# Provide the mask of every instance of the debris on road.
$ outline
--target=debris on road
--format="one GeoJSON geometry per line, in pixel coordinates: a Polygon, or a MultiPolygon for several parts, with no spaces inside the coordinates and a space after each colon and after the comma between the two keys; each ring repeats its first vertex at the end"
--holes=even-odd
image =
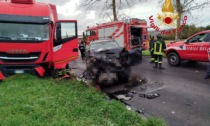
{"type": "Polygon", "coordinates": [[[142,77],[138,77],[137,75],[133,75],[130,77],[129,86],[133,87],[145,84],[147,83],[147,79],[142,77]]]}
{"type": "Polygon", "coordinates": [[[173,111],[170,113],[175,114],[175,112],[173,111]]]}
{"type": "Polygon", "coordinates": [[[153,99],[161,96],[159,95],[161,94],[155,93],[153,94],[139,94],[140,97],[144,98],[153,99]]]}
{"type": "Polygon", "coordinates": [[[117,95],[116,98],[120,100],[124,100],[127,101],[132,99],[132,97],[128,97],[124,95],[117,95]]]}

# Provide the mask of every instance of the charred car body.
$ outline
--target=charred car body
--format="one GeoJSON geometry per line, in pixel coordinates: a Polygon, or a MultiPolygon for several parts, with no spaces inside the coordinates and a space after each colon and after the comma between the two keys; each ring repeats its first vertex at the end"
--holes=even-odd
{"type": "Polygon", "coordinates": [[[87,65],[87,73],[89,77],[93,80],[95,84],[106,85],[110,85],[117,82],[128,82],[130,77],[131,70],[130,69],[131,66],[137,64],[135,63],[140,63],[141,59],[141,53],[142,49],[140,48],[136,48],[127,52],[126,48],[120,47],[119,46],[116,41],[115,41],[111,39],[105,39],[103,40],[97,40],[91,43],[87,52],[87,61],[86,59],[87,65]]]}

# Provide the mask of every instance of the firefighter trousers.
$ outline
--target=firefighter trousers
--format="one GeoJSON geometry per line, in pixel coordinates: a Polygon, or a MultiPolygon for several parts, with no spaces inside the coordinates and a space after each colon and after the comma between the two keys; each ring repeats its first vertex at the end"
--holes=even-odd
{"type": "Polygon", "coordinates": [[[151,62],[155,62],[154,51],[150,51],[151,57],[151,62]]]}
{"type": "Polygon", "coordinates": [[[154,55],[154,57],[155,61],[153,61],[157,64],[162,65],[162,57],[164,56],[160,55],[154,55]]]}
{"type": "Polygon", "coordinates": [[[207,72],[207,76],[210,76],[210,63],[209,61],[207,72]]]}

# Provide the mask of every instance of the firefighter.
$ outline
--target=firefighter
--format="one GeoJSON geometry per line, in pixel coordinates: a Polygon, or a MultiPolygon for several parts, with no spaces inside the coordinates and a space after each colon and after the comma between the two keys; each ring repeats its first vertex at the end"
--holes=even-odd
{"type": "Polygon", "coordinates": [[[209,61],[208,67],[206,75],[204,79],[209,79],[210,77],[210,49],[208,49],[208,53],[209,61]]]}
{"type": "Polygon", "coordinates": [[[153,50],[154,52],[155,64],[154,68],[158,68],[159,66],[159,69],[164,69],[166,68],[162,67],[162,59],[164,52],[165,54],[166,46],[165,42],[162,38],[162,35],[160,34],[157,35],[157,40],[154,41],[153,50]]]}
{"type": "Polygon", "coordinates": [[[82,60],[84,59],[85,55],[85,45],[83,39],[79,45],[79,49],[81,54],[82,60]]]}
{"type": "Polygon", "coordinates": [[[210,62],[209,62],[207,71],[206,75],[204,79],[209,79],[210,77],[210,62]]]}
{"type": "Polygon", "coordinates": [[[154,63],[155,60],[154,55],[153,44],[154,46],[154,36],[150,36],[149,49],[151,55],[151,59],[150,63],[154,63]]]}

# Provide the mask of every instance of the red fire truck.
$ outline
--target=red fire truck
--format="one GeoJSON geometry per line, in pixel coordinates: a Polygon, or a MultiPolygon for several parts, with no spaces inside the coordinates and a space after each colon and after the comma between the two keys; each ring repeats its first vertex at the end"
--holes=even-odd
{"type": "Polygon", "coordinates": [[[119,45],[119,46],[124,47],[125,47],[129,50],[131,49],[131,45],[130,43],[133,38],[136,38],[141,42],[143,50],[144,49],[146,49],[148,45],[148,37],[147,24],[146,20],[138,19],[134,18],[132,19],[128,19],[124,21],[115,21],[107,23],[100,24],[96,26],[86,28],[86,41],[88,46],[90,42],[101,38],[105,38],[109,37],[115,39],[119,45]]]}
{"type": "Polygon", "coordinates": [[[176,42],[172,42],[172,43],[167,45],[166,56],[167,54],[168,61],[170,65],[174,66],[178,66],[181,62],[183,60],[197,61],[206,62],[210,61],[209,56],[208,58],[208,54],[210,51],[210,30],[206,30],[208,31],[203,31],[198,33],[194,35],[193,35],[184,41],[176,42]]]}
{"type": "Polygon", "coordinates": [[[2,80],[7,76],[12,74],[23,73],[34,73],[40,76],[44,76],[47,72],[54,74],[58,70],[65,69],[68,65],[69,62],[78,58],[78,54],[77,21],[75,20],[58,20],[57,15],[56,6],[51,4],[41,3],[35,2],[35,0],[12,0],[8,1],[0,1],[0,65],[0,80],[2,80]]]}

